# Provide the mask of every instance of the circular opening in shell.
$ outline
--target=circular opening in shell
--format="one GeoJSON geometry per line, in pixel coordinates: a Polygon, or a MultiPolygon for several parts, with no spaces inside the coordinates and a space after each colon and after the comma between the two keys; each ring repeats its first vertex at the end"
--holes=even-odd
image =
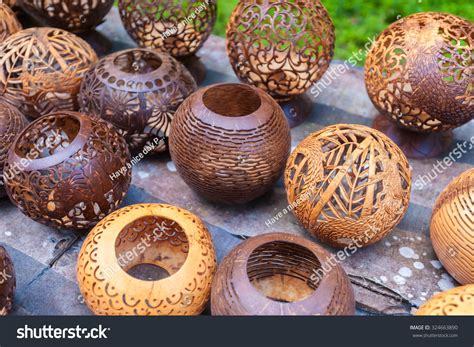
{"type": "Polygon", "coordinates": [[[186,234],[180,225],[175,221],[163,217],[155,216],[147,216],[135,220],[124,227],[117,237],[115,244],[116,257],[120,267],[131,276],[140,280],[155,281],[171,276],[179,270],[186,261],[189,249],[189,243],[186,234]]]}
{"type": "Polygon", "coordinates": [[[66,116],[51,116],[36,123],[32,123],[20,137],[16,145],[15,151],[18,156],[30,160],[45,158],[61,152],[67,148],[72,143],[79,133],[81,126],[80,120],[73,116],[68,115],[66,116]]]}
{"type": "Polygon", "coordinates": [[[317,287],[319,283],[315,275],[321,266],[319,261],[315,255],[311,251],[304,247],[296,244],[282,241],[275,241],[260,246],[253,251],[250,256],[247,263],[247,274],[250,281],[255,288],[266,297],[274,301],[288,303],[300,301],[311,295],[317,287]]]}
{"type": "Polygon", "coordinates": [[[160,57],[152,52],[139,50],[133,50],[121,54],[117,56],[114,60],[114,65],[118,67],[120,71],[127,73],[138,74],[145,74],[150,73],[158,69],[162,65],[162,61],[160,57]]]}
{"type": "Polygon", "coordinates": [[[248,86],[240,84],[225,84],[209,88],[203,95],[203,103],[209,110],[217,114],[228,117],[240,117],[249,115],[257,111],[261,105],[261,100],[259,94],[252,88],[248,86]]]}

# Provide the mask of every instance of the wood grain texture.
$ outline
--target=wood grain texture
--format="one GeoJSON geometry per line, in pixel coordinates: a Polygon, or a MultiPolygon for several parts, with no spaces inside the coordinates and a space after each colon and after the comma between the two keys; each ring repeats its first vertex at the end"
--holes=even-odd
{"type": "Polygon", "coordinates": [[[417,310],[416,315],[423,316],[437,316],[460,315],[474,315],[474,285],[471,284],[451,289],[434,296],[425,303],[417,310]]]}
{"type": "Polygon", "coordinates": [[[151,204],[130,205],[113,213],[99,223],[89,234],[84,242],[78,259],[77,276],[81,292],[89,308],[97,315],[197,315],[203,311],[209,299],[212,280],[217,266],[214,248],[210,234],[201,220],[193,214],[183,209],[171,205],[151,204]],[[159,280],[139,280],[126,272],[133,266],[144,263],[157,265],[168,271],[170,276],[159,280]],[[120,254],[138,249],[140,243],[146,246],[143,251],[138,251],[125,263],[118,260],[120,254]]]}
{"type": "Polygon", "coordinates": [[[147,144],[153,146],[153,152],[158,153],[167,150],[169,134],[172,120],[177,109],[181,104],[197,87],[191,75],[180,63],[166,53],[161,53],[155,50],[135,48],[114,53],[104,58],[85,75],[79,96],[79,101],[82,112],[98,116],[114,124],[126,140],[132,152],[139,151],[147,144]]]}
{"type": "Polygon", "coordinates": [[[94,119],[76,112],[61,112],[42,117],[31,123],[14,141],[9,151],[7,162],[4,169],[4,178],[9,199],[27,216],[40,223],[59,228],[70,228],[81,230],[90,228],[111,212],[118,208],[126,194],[131,180],[131,170],[120,171],[130,162],[130,155],[126,142],[115,130],[111,124],[101,119],[94,119]]]}
{"type": "Polygon", "coordinates": [[[445,189],[441,194],[436,202],[432,215],[430,233],[434,249],[440,261],[450,274],[461,284],[474,284],[474,168],[465,172],[453,180],[445,189]]]}
{"type": "Polygon", "coordinates": [[[80,38],[73,34],[60,29],[50,28],[30,28],[19,32],[7,38],[0,46],[0,94],[9,100],[12,104],[17,106],[27,117],[36,118],[54,111],[65,111],[78,110],[77,94],[78,94],[83,75],[97,60],[96,54],[90,46],[80,38]]]}
{"type": "Polygon", "coordinates": [[[328,68],[333,55],[335,38],[333,23],[327,11],[319,0],[306,0],[295,2],[280,1],[276,0],[262,1],[253,0],[251,1],[240,1],[232,13],[228,24],[226,36],[227,50],[230,62],[238,78],[244,83],[251,84],[264,90],[274,97],[280,100],[287,100],[295,96],[303,94],[315,81],[319,80],[328,68]]]}
{"type": "Polygon", "coordinates": [[[178,171],[185,182],[203,197],[212,201],[230,204],[248,202],[262,195],[272,187],[282,174],[290,149],[290,129],[281,109],[276,102],[264,92],[254,87],[241,84],[220,84],[198,90],[181,105],[176,114],[172,125],[170,137],[170,153],[178,171]]]}
{"type": "Polygon", "coordinates": [[[468,20],[451,14],[430,12],[414,14],[396,21],[380,34],[367,57],[365,68],[365,78],[368,94],[377,109],[402,127],[419,132],[432,132],[443,131],[463,125],[474,118],[474,93],[471,70],[473,62],[474,42],[474,24],[468,20]]]}
{"type": "Polygon", "coordinates": [[[239,245],[229,253],[218,268],[213,284],[211,296],[211,307],[213,315],[350,315],[355,313],[354,293],[347,275],[339,264],[332,266],[328,261],[330,254],[318,245],[300,237],[283,233],[271,233],[252,238],[239,245]],[[326,269],[323,277],[317,277],[317,269],[326,269]]]}
{"type": "Polygon", "coordinates": [[[53,0],[19,0],[19,4],[22,9],[42,23],[47,26],[58,28],[73,32],[82,32],[93,28],[100,24],[104,18],[113,6],[114,0],[63,0],[59,1],[53,0]]]}
{"type": "Polygon", "coordinates": [[[411,171],[407,159],[398,147],[385,135],[371,128],[359,125],[339,124],[322,129],[310,135],[298,145],[290,157],[286,168],[285,183],[288,201],[294,214],[308,231],[322,241],[334,247],[343,247],[352,245],[365,246],[375,243],[387,235],[401,220],[408,208],[411,188],[411,171]]]}
{"type": "Polygon", "coordinates": [[[122,21],[129,35],[142,47],[158,48],[168,52],[176,58],[184,58],[195,54],[211,34],[217,15],[217,1],[213,0],[208,1],[192,0],[169,0],[159,1],[137,0],[119,0],[119,10],[122,21]]]}
{"type": "Polygon", "coordinates": [[[23,29],[15,14],[10,8],[7,4],[0,3],[0,43],[2,43],[6,38],[19,31],[23,29]]]}

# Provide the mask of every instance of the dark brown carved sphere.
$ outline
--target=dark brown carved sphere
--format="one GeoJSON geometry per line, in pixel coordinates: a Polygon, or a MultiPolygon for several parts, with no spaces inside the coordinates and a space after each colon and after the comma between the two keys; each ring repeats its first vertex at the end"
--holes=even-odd
{"type": "Polygon", "coordinates": [[[4,177],[8,194],[12,202],[27,216],[38,222],[59,228],[88,229],[119,207],[129,188],[131,177],[129,150],[125,141],[110,123],[74,112],[58,112],[40,118],[31,123],[14,141],[9,151],[7,164],[4,169],[4,177]]]}
{"type": "Polygon", "coordinates": [[[21,0],[21,5],[24,10],[40,22],[52,27],[59,28],[73,32],[79,32],[94,28],[101,23],[104,18],[113,6],[114,0],[63,0],[59,1],[55,0],[21,0]]]}
{"type": "Polygon", "coordinates": [[[283,233],[271,233],[248,239],[229,253],[220,265],[214,278],[211,293],[211,309],[213,315],[353,315],[355,311],[355,302],[353,290],[349,278],[340,264],[333,265],[330,260],[331,255],[321,247],[314,243],[301,237],[283,233]]]}
{"type": "Polygon", "coordinates": [[[327,11],[319,0],[302,0],[297,2],[279,1],[272,0],[263,2],[257,0],[245,1],[241,0],[232,13],[227,29],[227,49],[230,62],[236,74],[241,81],[259,87],[278,99],[283,100],[302,94],[315,82],[320,79],[328,67],[333,56],[335,39],[333,23],[327,11]]]}
{"type": "Polygon", "coordinates": [[[136,48],[115,53],[104,58],[85,75],[79,97],[82,113],[97,115],[113,123],[125,138],[131,150],[136,151],[141,150],[146,143],[150,143],[156,153],[166,150],[171,123],[175,112],[184,99],[197,89],[193,78],[183,66],[168,54],[149,49],[136,48]]]}
{"type": "Polygon", "coordinates": [[[6,38],[19,31],[23,29],[15,14],[6,4],[0,2],[0,43],[2,43],[6,38]]]}
{"type": "Polygon", "coordinates": [[[199,90],[186,99],[177,111],[171,127],[170,140],[170,152],[178,172],[186,183],[199,194],[212,201],[226,203],[245,203],[260,196],[270,189],[282,174],[290,149],[290,132],[288,123],[279,105],[266,93],[254,87],[241,84],[218,84],[199,90]]]}
{"type": "Polygon", "coordinates": [[[3,179],[3,170],[7,157],[8,151],[16,136],[23,130],[27,123],[25,118],[17,109],[0,98],[0,199],[6,196],[3,179]]]}
{"type": "Polygon", "coordinates": [[[178,59],[190,56],[196,53],[211,34],[217,16],[217,1],[213,0],[206,1],[196,0],[156,0],[152,1],[146,0],[119,0],[119,11],[123,23],[130,36],[142,47],[160,48],[178,59]]]}
{"type": "Polygon", "coordinates": [[[0,316],[5,316],[11,311],[13,304],[15,288],[16,288],[16,278],[13,263],[8,253],[3,246],[0,246],[0,316]]]}
{"type": "Polygon", "coordinates": [[[373,103],[378,110],[402,127],[419,132],[432,132],[443,131],[463,125],[474,118],[474,92],[472,74],[474,43],[474,24],[466,19],[446,13],[436,13],[419,13],[403,18],[392,24],[379,35],[368,56],[365,67],[365,80],[368,93],[373,103]]]}
{"type": "Polygon", "coordinates": [[[288,200],[296,217],[309,232],[322,241],[332,246],[341,248],[356,245],[360,248],[374,243],[386,236],[401,220],[408,209],[411,190],[411,171],[408,161],[398,146],[382,133],[366,126],[351,124],[337,124],[323,129],[310,135],[295,148],[288,161],[285,174],[285,186],[288,200]]]}
{"type": "Polygon", "coordinates": [[[78,109],[77,95],[79,90],[83,75],[97,60],[97,56],[93,49],[83,40],[77,36],[64,30],[52,28],[30,28],[19,32],[7,38],[0,46],[0,93],[28,117],[36,118],[54,111],[69,111],[78,109]]]}

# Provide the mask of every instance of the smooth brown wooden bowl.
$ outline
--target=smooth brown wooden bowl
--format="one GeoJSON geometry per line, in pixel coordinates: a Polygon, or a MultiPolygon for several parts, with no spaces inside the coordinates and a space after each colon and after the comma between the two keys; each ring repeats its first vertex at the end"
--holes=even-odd
{"type": "Polygon", "coordinates": [[[184,101],[176,113],[171,127],[170,138],[170,152],[178,172],[186,183],[199,194],[208,200],[228,204],[248,202],[262,195],[273,186],[282,174],[290,149],[290,129],[279,105],[266,93],[254,87],[242,84],[218,84],[199,90],[184,101]]]}
{"type": "Polygon", "coordinates": [[[213,282],[211,298],[212,315],[355,315],[355,302],[353,290],[348,277],[340,264],[334,266],[329,263],[330,254],[321,247],[310,241],[294,235],[282,233],[272,233],[250,238],[230,252],[220,265],[213,282]]]}

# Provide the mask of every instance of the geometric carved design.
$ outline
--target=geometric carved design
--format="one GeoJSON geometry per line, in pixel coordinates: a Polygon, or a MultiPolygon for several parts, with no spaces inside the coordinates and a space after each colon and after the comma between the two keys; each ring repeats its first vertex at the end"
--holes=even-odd
{"type": "Polygon", "coordinates": [[[297,236],[281,233],[271,233],[252,238],[242,243],[230,252],[219,266],[213,284],[211,296],[212,315],[353,315],[355,310],[354,294],[348,277],[340,264],[334,266],[329,263],[330,254],[321,247],[310,241],[297,236]]]}
{"type": "Polygon", "coordinates": [[[154,50],[136,48],[115,53],[104,58],[92,69],[85,75],[79,97],[82,113],[96,115],[114,124],[127,141],[131,151],[140,151],[149,140],[154,146],[154,152],[161,152],[166,150],[171,123],[176,110],[186,97],[196,90],[195,82],[186,69],[172,57],[165,53],[161,53],[154,50]]]}
{"type": "Polygon", "coordinates": [[[27,216],[38,222],[58,228],[72,228],[78,230],[89,229],[108,214],[118,208],[127,193],[131,178],[131,169],[123,170],[131,160],[127,144],[110,123],[73,112],[59,112],[43,117],[31,123],[16,139],[11,146],[7,163],[4,169],[4,178],[8,195],[14,204],[27,216]]]}
{"type": "Polygon", "coordinates": [[[238,78],[244,83],[251,84],[264,90],[274,97],[280,100],[286,100],[297,95],[303,94],[313,83],[320,79],[327,69],[333,56],[335,39],[333,23],[327,11],[319,0],[283,1],[270,0],[264,2],[254,0],[250,1],[240,1],[232,13],[227,29],[227,49],[230,62],[238,78]]]}
{"type": "Polygon", "coordinates": [[[269,190],[281,176],[291,147],[290,129],[282,111],[276,101],[263,91],[252,86],[241,84],[218,84],[199,90],[186,99],[176,113],[171,127],[170,140],[170,153],[180,175],[187,184],[204,198],[217,202],[231,204],[248,202],[260,196],[269,190]]]}
{"type": "Polygon", "coordinates": [[[448,272],[461,284],[474,284],[474,169],[471,169],[454,179],[443,191],[437,201],[434,208],[431,223],[431,237],[434,248],[439,259],[448,272]]]}
{"type": "Polygon", "coordinates": [[[22,30],[22,26],[17,19],[14,12],[10,8],[4,4],[0,2],[0,43],[2,43],[6,38],[15,33],[22,30]]]}
{"type": "Polygon", "coordinates": [[[12,143],[16,136],[23,130],[27,123],[26,119],[17,109],[0,98],[0,199],[6,195],[3,182],[3,169],[7,158],[7,154],[12,143]]]}
{"type": "Polygon", "coordinates": [[[460,287],[454,288],[436,295],[427,301],[417,310],[416,315],[421,316],[438,316],[461,315],[474,315],[474,285],[466,285],[460,287]]]}
{"type": "Polygon", "coordinates": [[[414,131],[425,132],[443,131],[457,127],[468,122],[474,118],[474,81],[472,77],[472,71],[474,52],[474,24],[466,19],[445,13],[418,13],[396,21],[380,34],[368,55],[365,67],[365,78],[368,94],[376,108],[382,113],[404,127],[414,131]]]}
{"type": "Polygon", "coordinates": [[[401,151],[390,139],[380,132],[364,126],[340,124],[327,127],[310,135],[298,145],[288,160],[285,177],[285,184],[288,200],[293,207],[294,214],[308,231],[323,242],[335,247],[344,247],[357,242],[359,247],[372,244],[383,238],[400,222],[409,205],[411,181],[411,171],[407,159],[401,151]]]}
{"type": "Polygon", "coordinates": [[[14,294],[16,286],[16,278],[12,260],[7,252],[4,247],[0,246],[0,316],[6,316],[12,308],[13,304],[14,294]]]}
{"type": "Polygon", "coordinates": [[[98,25],[110,10],[114,2],[113,0],[63,0],[59,1],[55,0],[23,0],[21,4],[24,10],[31,15],[47,26],[59,28],[73,32],[80,32],[93,28],[98,25]]]}
{"type": "Polygon", "coordinates": [[[30,28],[17,33],[7,38],[0,46],[0,93],[28,117],[35,118],[56,111],[69,111],[78,109],[77,96],[83,75],[97,60],[96,54],[87,43],[75,35],[60,29],[50,28],[30,28]]]}
{"type": "Polygon", "coordinates": [[[97,315],[197,315],[203,311],[209,299],[212,281],[217,266],[214,248],[210,234],[201,219],[187,211],[171,205],[149,204],[140,204],[125,207],[109,215],[90,232],[83,244],[78,258],[77,271],[77,278],[81,292],[89,308],[97,315]],[[140,280],[130,274],[129,270],[141,264],[151,264],[160,267],[168,273],[168,277],[155,280],[140,280]]]}
{"type": "Polygon", "coordinates": [[[164,0],[160,1],[138,0],[119,0],[119,7],[120,15],[126,29],[132,38],[142,47],[158,48],[169,53],[176,58],[182,58],[190,56],[197,52],[210,35],[217,16],[217,1],[185,0],[164,0]]]}

